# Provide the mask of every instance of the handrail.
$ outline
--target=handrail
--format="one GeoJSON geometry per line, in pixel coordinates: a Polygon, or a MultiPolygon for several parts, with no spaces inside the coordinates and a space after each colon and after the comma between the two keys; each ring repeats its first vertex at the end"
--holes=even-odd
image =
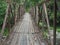
{"type": "Polygon", "coordinates": [[[43,2],[43,8],[45,12],[45,16],[47,23],[48,30],[48,34],[50,39],[51,45],[53,45],[53,40],[52,42],[50,33],[49,29],[50,31],[50,26],[49,22],[48,17],[46,6],[45,2],[44,4],[43,2]]]}

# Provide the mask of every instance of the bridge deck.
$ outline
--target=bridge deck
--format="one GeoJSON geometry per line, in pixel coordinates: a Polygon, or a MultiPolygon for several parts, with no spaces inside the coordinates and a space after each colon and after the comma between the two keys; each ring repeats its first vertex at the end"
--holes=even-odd
{"type": "Polygon", "coordinates": [[[41,38],[40,34],[41,36],[41,34],[39,30],[34,24],[33,19],[32,21],[31,17],[29,13],[25,13],[25,16],[24,14],[23,18],[21,22],[18,22],[18,23],[14,29],[14,34],[12,39],[9,45],[45,45],[41,40],[40,36],[41,38]]]}

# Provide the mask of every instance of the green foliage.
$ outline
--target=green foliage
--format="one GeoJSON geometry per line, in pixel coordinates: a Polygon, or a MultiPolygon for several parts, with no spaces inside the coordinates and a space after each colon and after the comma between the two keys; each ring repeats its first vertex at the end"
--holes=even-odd
{"type": "Polygon", "coordinates": [[[20,0],[12,0],[12,2],[19,3],[22,1],[20,0]]]}
{"type": "Polygon", "coordinates": [[[60,23],[60,12],[58,12],[57,15],[57,23],[60,23]]]}
{"type": "Polygon", "coordinates": [[[28,12],[28,10],[30,7],[30,2],[28,1],[27,0],[25,4],[25,8],[28,12]]]}
{"type": "Polygon", "coordinates": [[[6,3],[2,1],[1,3],[0,1],[0,25],[2,25],[5,15],[5,13],[7,5],[6,3]]]}
{"type": "MultiPolygon", "coordinates": [[[[54,1],[52,0],[48,3],[47,2],[47,6],[49,18],[51,24],[53,24],[53,20],[54,14],[54,1]]],[[[60,20],[60,9],[59,11],[60,5],[59,7],[60,3],[60,2],[57,2],[58,7],[57,14],[57,23],[59,26],[60,20]]]]}
{"type": "Polygon", "coordinates": [[[45,0],[27,0],[25,1],[25,5],[26,9],[28,9],[33,6],[35,6],[43,2],[45,0]]]}
{"type": "Polygon", "coordinates": [[[3,35],[5,36],[9,36],[8,35],[9,31],[8,33],[8,28],[5,28],[3,35]]]}
{"type": "MultiPolygon", "coordinates": [[[[51,26],[51,30],[53,30],[53,24],[54,12],[54,2],[55,1],[51,0],[47,5],[48,12],[50,23],[52,27],[51,26]]],[[[57,1],[57,8],[58,6],[57,15],[57,32],[60,32],[60,8],[59,10],[60,6],[60,1],[58,0],[57,1]]]]}
{"type": "MultiPolygon", "coordinates": [[[[6,13],[7,3],[2,0],[3,1],[0,0],[0,31],[1,33],[2,26],[4,19],[6,13]]],[[[4,31],[4,35],[8,34],[6,32],[8,31],[4,31]]],[[[5,30],[6,30],[6,29],[5,28],[5,30]]]]}

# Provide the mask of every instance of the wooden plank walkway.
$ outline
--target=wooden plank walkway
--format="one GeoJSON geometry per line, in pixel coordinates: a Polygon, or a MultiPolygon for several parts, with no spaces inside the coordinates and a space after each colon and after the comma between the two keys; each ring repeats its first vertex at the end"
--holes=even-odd
{"type": "Polygon", "coordinates": [[[14,29],[14,32],[12,40],[11,39],[10,44],[7,45],[45,45],[41,40],[40,36],[41,37],[40,35],[42,34],[38,31],[40,30],[34,25],[33,19],[32,21],[31,16],[29,13],[25,13],[25,15],[23,17],[22,21],[17,24],[14,29]]]}

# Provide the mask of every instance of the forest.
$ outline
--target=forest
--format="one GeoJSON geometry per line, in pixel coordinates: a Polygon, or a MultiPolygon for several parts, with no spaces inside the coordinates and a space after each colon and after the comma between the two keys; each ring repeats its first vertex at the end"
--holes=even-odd
{"type": "MultiPolygon", "coordinates": [[[[0,33],[1,31],[1,30],[4,19],[6,12],[5,12],[7,7],[7,3],[3,0],[0,0],[0,33]]],[[[54,1],[52,0],[47,4],[47,8],[49,17],[50,24],[52,29],[53,24],[52,26],[53,22],[54,10],[54,1]]],[[[60,1],[58,0],[57,1],[57,12],[58,10],[57,15],[57,31],[60,32],[60,1]]],[[[36,5],[34,4],[32,3],[36,3],[34,2],[38,3],[38,0],[33,1],[35,0],[30,1],[32,0],[28,1],[30,2],[25,1],[27,2],[26,5],[26,9],[30,7],[30,5],[36,5]],[[29,5],[29,3],[30,3],[30,4],[29,5]]],[[[18,1],[15,2],[20,3],[18,1]]],[[[7,29],[8,28],[5,29],[6,31],[7,29]]],[[[42,2],[42,1],[41,0],[41,2],[42,2]]],[[[12,22],[12,21],[11,20],[11,22],[12,22]]],[[[7,32],[8,32],[9,31],[7,31],[7,32]]]]}
{"type": "MultiPolygon", "coordinates": [[[[12,9],[12,10],[10,10],[12,13],[10,13],[8,12],[9,14],[8,14],[7,22],[6,22],[6,27],[5,26],[4,33],[3,34],[4,36],[8,36],[9,33],[10,32],[10,28],[13,27],[15,22],[14,22],[14,19],[15,17],[14,16],[15,16],[15,10],[19,8],[20,5],[24,3],[24,7],[26,12],[29,12],[29,9],[34,6],[35,7],[36,5],[39,5],[39,9],[40,9],[39,12],[41,12],[42,9],[42,6],[40,4],[44,2],[44,0],[0,0],[0,34],[2,30],[2,26],[3,26],[4,19],[6,14],[6,9],[7,9],[8,3],[11,4],[11,6],[10,9],[12,9]],[[7,3],[7,2],[9,2],[7,3]]],[[[48,13],[48,17],[50,18],[48,19],[50,24],[50,29],[53,30],[53,18],[54,18],[54,0],[47,0],[48,3],[46,3],[46,7],[47,7],[47,13],[48,13]],[[48,1],[49,1],[49,2],[48,1]]],[[[56,19],[57,20],[57,25],[56,25],[57,26],[57,29],[56,32],[59,32],[60,33],[60,0],[57,0],[57,19],[56,19]]],[[[46,38],[47,35],[47,31],[44,32],[44,37],[46,38]]],[[[39,22],[39,26],[41,27],[41,26],[43,26],[42,22],[39,22]]],[[[19,13],[19,11],[18,12],[19,13]]],[[[41,18],[41,16],[40,17],[41,18]]],[[[19,18],[19,17],[18,17],[19,18]]]]}

